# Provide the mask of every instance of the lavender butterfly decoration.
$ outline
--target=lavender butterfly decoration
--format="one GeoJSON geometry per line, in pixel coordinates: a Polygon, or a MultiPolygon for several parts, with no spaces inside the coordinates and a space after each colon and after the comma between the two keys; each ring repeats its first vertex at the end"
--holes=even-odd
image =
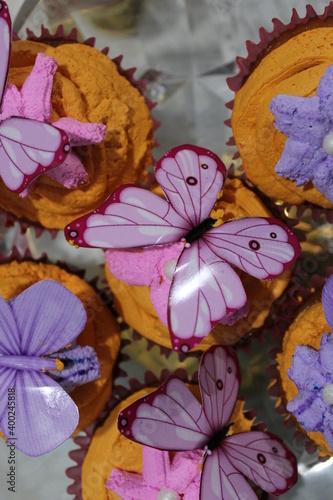
{"type": "Polygon", "coordinates": [[[187,451],[199,449],[205,450],[200,489],[200,499],[218,500],[253,499],[257,497],[243,475],[265,491],[274,495],[282,494],[292,487],[297,480],[297,465],[295,456],[277,436],[269,433],[254,431],[227,436],[231,424],[227,425],[231,416],[237,399],[240,382],[240,371],[237,358],[231,350],[222,346],[212,346],[202,355],[199,373],[199,382],[202,399],[202,407],[185,384],[174,376],[170,376],[159,389],[132,404],[118,415],[118,429],[126,437],[141,444],[167,451],[187,451]]]}
{"type": "MultiPolygon", "coordinates": [[[[49,169],[56,167],[64,161],[70,150],[68,137],[64,131],[49,124],[26,118],[11,116],[0,122],[0,174],[7,187],[15,193],[20,193],[37,177],[49,169]]],[[[11,51],[11,20],[7,4],[1,0],[0,5],[0,51],[2,59],[0,66],[0,94],[2,102],[8,74],[11,51]]]]}
{"type": "Polygon", "coordinates": [[[39,456],[52,450],[66,440],[74,431],[78,422],[78,408],[61,386],[46,373],[50,370],[53,375],[57,370],[56,359],[47,356],[51,353],[57,352],[73,342],[84,327],[87,319],[85,309],[77,297],[58,282],[44,280],[32,286],[8,303],[0,295],[0,427],[8,441],[14,443],[17,449],[30,456],[39,456]]]}
{"type": "MultiPolygon", "coordinates": [[[[65,236],[70,243],[78,246],[126,249],[151,246],[161,246],[180,241],[184,246],[175,268],[168,300],[168,326],[174,350],[185,352],[199,343],[215,325],[228,315],[242,308],[247,302],[246,294],[238,274],[233,270],[232,265],[259,279],[272,279],[280,274],[295,261],[300,251],[299,243],[289,228],[274,218],[244,218],[227,222],[217,227],[210,215],[226,177],[226,170],[221,160],[211,151],[191,145],[184,145],[173,149],[160,160],[155,167],[156,177],[167,197],[167,201],[144,189],[128,185],[118,188],[99,208],[69,224],[65,229],[65,236]]],[[[154,304],[153,294],[160,292],[152,288],[151,297],[154,304]]]]}

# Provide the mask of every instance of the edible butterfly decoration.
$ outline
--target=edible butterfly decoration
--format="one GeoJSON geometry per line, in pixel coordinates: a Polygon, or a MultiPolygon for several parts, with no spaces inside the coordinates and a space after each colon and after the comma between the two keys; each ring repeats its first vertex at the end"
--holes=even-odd
{"type": "Polygon", "coordinates": [[[241,308],[247,301],[246,293],[239,277],[230,264],[260,279],[271,279],[282,273],[297,257],[300,251],[299,243],[289,228],[279,221],[271,218],[242,218],[214,227],[215,220],[209,217],[226,177],[226,170],[221,160],[212,152],[203,148],[190,145],[183,145],[173,149],[160,160],[155,167],[156,178],[167,197],[166,200],[145,189],[129,185],[121,186],[96,210],[70,223],[65,229],[65,236],[70,243],[81,247],[130,248],[160,245],[183,241],[184,247],[176,265],[170,289],[168,305],[168,323],[173,349],[185,352],[199,343],[224,316],[241,308]]]}
{"type": "MultiPolygon", "coordinates": [[[[51,125],[35,120],[12,116],[0,122],[0,174],[4,182],[9,189],[16,193],[22,192],[31,181],[49,169],[55,167],[64,161],[70,150],[69,140],[65,132],[51,125]]],[[[11,20],[7,4],[1,0],[0,5],[0,51],[1,55],[0,74],[0,94],[2,103],[9,67],[11,51],[11,20]]]]}
{"type": "Polygon", "coordinates": [[[157,390],[133,403],[118,415],[118,429],[126,437],[141,444],[167,451],[187,451],[199,449],[205,450],[200,489],[200,499],[218,500],[253,499],[257,498],[244,475],[265,491],[274,495],[282,494],[293,486],[297,480],[297,459],[280,438],[270,433],[255,431],[247,432],[226,436],[232,424],[227,425],[231,416],[237,399],[240,382],[240,371],[237,358],[231,350],[222,346],[212,346],[202,355],[199,373],[199,383],[202,400],[202,407],[185,383],[171,375],[157,390]]]}
{"type": "Polygon", "coordinates": [[[7,303],[0,295],[0,427],[10,444],[14,444],[17,449],[30,456],[38,456],[50,451],[65,441],[74,431],[78,422],[78,408],[68,394],[45,371],[57,371],[56,359],[46,357],[52,352],[56,352],[73,342],[84,327],[87,319],[85,310],[80,300],[66,288],[56,281],[44,280],[33,285],[7,303]]]}

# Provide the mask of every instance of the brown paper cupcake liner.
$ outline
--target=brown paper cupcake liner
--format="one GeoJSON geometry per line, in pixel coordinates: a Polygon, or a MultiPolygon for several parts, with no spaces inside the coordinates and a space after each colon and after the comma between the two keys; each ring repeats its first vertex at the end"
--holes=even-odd
{"type": "MultiPolygon", "coordinates": [[[[311,439],[300,428],[296,418],[288,411],[284,402],[278,367],[276,360],[277,355],[282,351],[283,332],[287,329],[292,320],[297,314],[298,306],[289,310],[290,315],[283,315],[278,330],[279,335],[274,336],[276,346],[269,351],[269,355],[271,363],[266,372],[267,376],[272,380],[268,388],[268,392],[276,401],[275,408],[276,412],[284,418],[284,425],[289,429],[294,429],[294,440],[297,442],[304,441],[306,451],[311,455],[315,453],[318,449],[311,439]]],[[[315,273],[310,279],[310,284],[304,299],[309,297],[322,288],[329,276],[333,274],[333,266],[329,266],[326,271],[326,278],[315,273]]],[[[332,457],[320,454],[319,453],[318,460],[323,463],[332,457]]]]}
{"type": "MultiPolygon", "coordinates": [[[[333,27],[333,2],[330,2],[325,8],[323,14],[318,14],[312,5],[306,5],[306,13],[304,17],[300,17],[296,10],[293,8],[290,23],[285,24],[276,18],[272,19],[273,28],[271,32],[264,28],[260,28],[259,33],[260,40],[257,44],[249,40],[246,41],[247,57],[236,57],[236,64],[238,68],[238,73],[234,76],[227,78],[227,83],[231,91],[236,92],[243,86],[249,76],[267,54],[273,49],[281,44],[281,35],[285,42],[304,30],[304,25],[307,25],[307,30],[314,28],[324,21],[329,25],[333,27]]],[[[311,210],[313,221],[317,222],[321,216],[325,215],[327,222],[333,223],[333,209],[325,209],[307,202],[296,205],[289,204],[278,200],[275,201],[270,199],[269,207],[276,206],[281,214],[286,214],[286,224],[289,220],[288,213],[295,212],[297,217],[301,217],[307,209],[311,210]]],[[[237,150],[233,155],[230,167],[230,175],[235,175],[235,165],[234,161],[240,159],[240,155],[237,150]]],[[[234,148],[236,147],[236,143],[232,134],[226,144],[234,148]]],[[[226,103],[226,108],[232,111],[234,106],[234,99],[226,103]]],[[[223,123],[231,129],[231,119],[229,118],[223,123]]],[[[258,195],[265,199],[267,198],[258,190],[258,195]]],[[[246,179],[245,172],[242,177],[246,179]]]]}
{"type": "MultiPolygon", "coordinates": [[[[30,41],[41,42],[53,46],[70,43],[81,43],[95,48],[95,37],[91,37],[81,42],[78,40],[78,31],[75,27],[66,36],[63,25],[60,24],[53,35],[47,28],[41,25],[41,34],[38,36],[28,29],[26,31],[27,35],[26,39],[30,41]]],[[[46,231],[50,233],[52,239],[54,239],[58,233],[58,230],[46,228],[39,223],[24,218],[19,218],[9,212],[0,209],[0,214],[5,215],[5,227],[11,227],[16,223],[18,223],[21,234],[26,234],[27,229],[32,228],[37,239],[46,231]]],[[[117,66],[119,74],[127,79],[133,87],[137,88],[143,97],[150,112],[150,114],[157,104],[147,97],[146,92],[147,81],[138,79],[134,77],[137,68],[124,68],[122,64],[123,56],[120,55],[112,59],[117,66]]],[[[153,124],[154,132],[160,127],[161,122],[155,119],[151,113],[153,124]]],[[[143,181],[151,182],[149,172],[143,172],[143,181]]],[[[107,56],[109,51],[107,46],[99,52],[107,56]]],[[[13,34],[13,41],[22,39],[17,34],[13,34]]],[[[158,148],[159,144],[155,137],[153,146],[158,148]]]]}

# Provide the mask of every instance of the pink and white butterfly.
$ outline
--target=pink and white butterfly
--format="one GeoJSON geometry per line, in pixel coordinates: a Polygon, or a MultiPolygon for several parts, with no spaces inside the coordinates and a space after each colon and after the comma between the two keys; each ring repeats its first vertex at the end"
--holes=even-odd
{"type": "MultiPolygon", "coordinates": [[[[64,161],[70,149],[68,137],[65,132],[51,125],[39,121],[26,118],[12,116],[0,122],[0,174],[7,187],[15,193],[21,193],[31,181],[49,169],[56,167],[64,161]]],[[[1,0],[0,5],[0,51],[2,59],[0,66],[0,94],[2,102],[8,74],[11,51],[11,20],[7,4],[1,0]]]]}
{"type": "Polygon", "coordinates": [[[300,251],[299,243],[288,227],[276,219],[268,218],[242,218],[214,227],[215,220],[209,217],[226,177],[226,170],[221,160],[212,152],[203,148],[190,145],[183,145],[173,149],[160,160],[155,167],[156,178],[168,199],[163,199],[148,190],[130,185],[121,186],[96,210],[70,223],[65,229],[65,235],[69,242],[78,246],[124,249],[167,244],[181,240],[184,246],[176,265],[169,294],[168,307],[168,325],[174,350],[185,352],[199,343],[221,319],[245,306],[247,298],[240,278],[231,266],[235,266],[256,278],[269,280],[279,275],[294,262],[300,251]]]}
{"type": "Polygon", "coordinates": [[[118,429],[126,437],[141,444],[167,451],[187,451],[202,449],[206,451],[201,478],[200,499],[218,500],[253,499],[257,498],[244,475],[266,492],[275,495],[283,494],[297,482],[297,459],[280,438],[270,433],[254,431],[226,436],[233,423],[228,424],[237,399],[240,382],[240,371],[237,358],[231,350],[222,346],[212,346],[202,355],[199,373],[199,383],[202,400],[202,407],[185,383],[171,375],[157,390],[133,403],[118,415],[118,429]]]}

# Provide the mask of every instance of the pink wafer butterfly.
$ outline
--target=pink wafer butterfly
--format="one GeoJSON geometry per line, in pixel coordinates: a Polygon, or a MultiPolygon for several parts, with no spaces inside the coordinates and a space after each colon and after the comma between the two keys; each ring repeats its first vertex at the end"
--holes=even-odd
{"type": "MultiPolygon", "coordinates": [[[[160,160],[155,167],[156,177],[166,196],[166,200],[147,190],[130,185],[121,186],[96,210],[70,223],[65,229],[65,235],[69,242],[78,246],[124,249],[166,244],[182,241],[184,246],[174,271],[168,301],[168,325],[174,350],[185,352],[199,343],[221,319],[244,306],[248,300],[239,276],[231,266],[235,266],[256,278],[269,280],[279,275],[294,262],[300,251],[299,243],[288,227],[276,219],[268,218],[245,218],[229,221],[215,228],[216,221],[209,217],[226,177],[226,169],[221,160],[212,152],[203,148],[190,145],[183,145],[173,149],[160,160]]],[[[151,288],[151,295],[156,292],[151,288]]]]}
{"type": "MultiPolygon", "coordinates": [[[[21,193],[31,181],[49,169],[55,167],[64,161],[70,149],[68,137],[65,132],[51,125],[39,121],[26,118],[12,116],[0,122],[0,174],[7,187],[13,192],[21,193]]],[[[2,102],[8,74],[11,51],[11,20],[7,4],[0,0],[0,51],[2,58],[0,66],[0,93],[2,102]]]]}
{"type": "Polygon", "coordinates": [[[127,438],[144,445],[168,451],[189,451],[199,449],[205,450],[200,487],[200,499],[218,500],[253,499],[258,498],[244,476],[268,493],[275,495],[280,495],[292,487],[297,482],[297,459],[280,438],[270,433],[255,431],[241,433],[228,436],[228,432],[233,423],[228,424],[237,399],[240,382],[240,371],[237,358],[231,350],[222,346],[211,346],[202,357],[199,372],[199,383],[202,400],[202,407],[186,385],[174,376],[170,376],[157,390],[133,403],[118,415],[118,429],[127,438]]]}

